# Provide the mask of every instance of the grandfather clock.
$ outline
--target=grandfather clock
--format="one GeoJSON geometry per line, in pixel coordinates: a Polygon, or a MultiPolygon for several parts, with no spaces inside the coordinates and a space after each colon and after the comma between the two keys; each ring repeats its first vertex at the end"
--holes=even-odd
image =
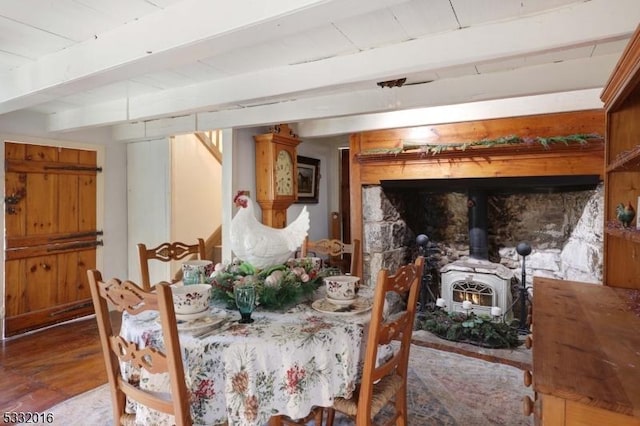
{"type": "Polygon", "coordinates": [[[257,195],[256,199],[262,210],[262,222],[266,225],[276,228],[282,228],[286,226],[287,219],[286,214],[288,207],[297,200],[297,145],[301,142],[285,123],[272,128],[270,133],[254,136],[256,144],[256,187],[257,195]]]}

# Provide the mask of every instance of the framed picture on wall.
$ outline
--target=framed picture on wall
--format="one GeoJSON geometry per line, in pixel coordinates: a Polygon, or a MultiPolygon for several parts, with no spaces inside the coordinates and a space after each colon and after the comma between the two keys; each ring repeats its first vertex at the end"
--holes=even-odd
{"type": "Polygon", "coordinates": [[[297,203],[318,203],[318,192],[320,175],[319,174],[320,161],[321,160],[302,156],[297,156],[297,186],[298,190],[297,195],[298,196],[297,203]]]}

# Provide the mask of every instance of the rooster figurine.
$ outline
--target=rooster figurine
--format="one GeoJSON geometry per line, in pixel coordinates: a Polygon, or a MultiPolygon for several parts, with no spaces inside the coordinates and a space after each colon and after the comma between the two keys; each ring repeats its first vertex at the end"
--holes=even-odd
{"type": "Polygon", "coordinates": [[[616,215],[618,220],[625,228],[629,227],[636,214],[634,207],[631,205],[630,201],[626,206],[621,202],[616,208],[616,215]]]}
{"type": "Polygon", "coordinates": [[[234,199],[235,206],[241,207],[232,220],[230,230],[230,245],[235,255],[240,259],[249,263],[258,269],[263,269],[273,265],[285,263],[303,243],[307,235],[309,227],[309,214],[305,206],[297,218],[283,229],[279,229],[264,225],[257,220],[254,213],[253,202],[243,191],[239,191],[234,199]]]}

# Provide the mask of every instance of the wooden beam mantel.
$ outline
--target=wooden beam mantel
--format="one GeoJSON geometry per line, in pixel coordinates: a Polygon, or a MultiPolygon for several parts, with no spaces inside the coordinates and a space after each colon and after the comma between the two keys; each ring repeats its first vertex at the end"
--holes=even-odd
{"type": "Polygon", "coordinates": [[[355,157],[361,168],[360,184],[379,184],[381,180],[446,178],[478,178],[501,177],[544,176],[592,174],[603,176],[604,139],[590,141],[584,144],[555,145],[551,147],[544,147],[540,145],[519,145],[495,147],[473,148],[465,150],[445,151],[435,155],[423,152],[405,152],[393,154],[360,154],[355,157]]]}
{"type": "MultiPolygon", "coordinates": [[[[598,109],[584,111],[444,124],[430,126],[363,132],[350,135],[350,162],[351,236],[363,241],[362,228],[362,187],[366,185],[377,185],[387,180],[447,179],[514,177],[590,175],[604,176],[604,141],[598,138],[590,139],[585,143],[554,144],[548,147],[537,143],[528,143],[498,146],[475,146],[465,149],[454,149],[444,150],[436,154],[417,151],[401,152],[405,140],[420,140],[427,144],[456,144],[516,135],[523,139],[545,138],[580,134],[605,135],[604,110],[598,109]]],[[[362,274],[362,264],[357,273],[362,274]]]]}

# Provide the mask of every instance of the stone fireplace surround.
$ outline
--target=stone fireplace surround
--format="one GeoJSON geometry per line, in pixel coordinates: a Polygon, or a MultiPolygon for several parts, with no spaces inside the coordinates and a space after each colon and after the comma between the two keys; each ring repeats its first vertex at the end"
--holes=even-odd
{"type": "MultiPolygon", "coordinates": [[[[533,249],[526,262],[527,286],[531,286],[533,275],[597,283],[602,283],[603,192],[600,184],[595,190],[555,193],[493,195],[489,197],[489,259],[513,271],[515,288],[521,275],[521,258],[514,248],[520,241],[528,241],[533,249]]],[[[362,187],[363,241],[363,276],[366,283],[373,286],[375,274],[383,267],[393,269],[415,257],[417,250],[414,238],[421,233],[427,234],[435,247],[431,272],[438,283],[441,268],[450,263],[466,258],[469,253],[466,194],[454,192],[436,195],[411,191],[385,191],[379,184],[362,187]]]]}

